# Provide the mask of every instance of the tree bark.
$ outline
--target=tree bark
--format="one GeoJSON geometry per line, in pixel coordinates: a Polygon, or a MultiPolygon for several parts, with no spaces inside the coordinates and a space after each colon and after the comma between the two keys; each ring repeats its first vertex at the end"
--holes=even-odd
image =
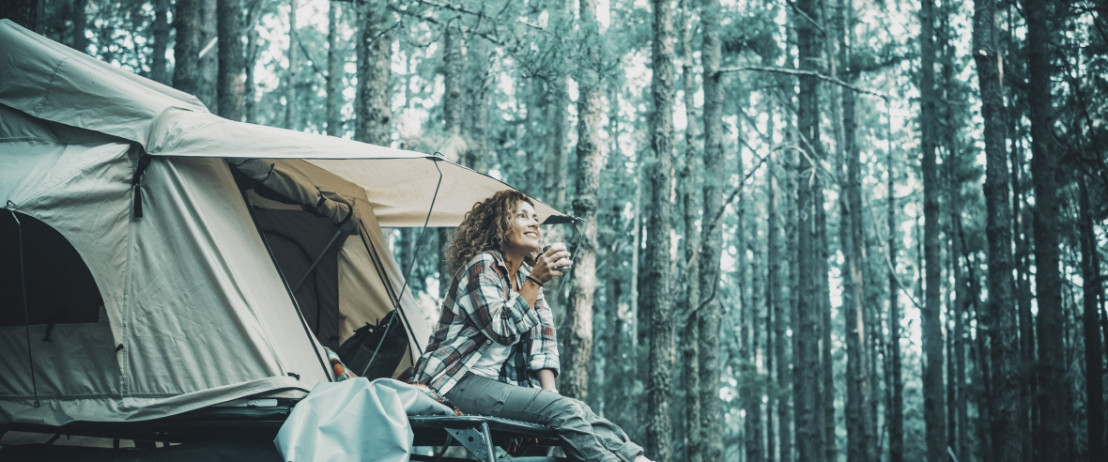
{"type": "Polygon", "coordinates": [[[177,0],[174,21],[176,32],[174,55],[174,65],[173,86],[183,92],[195,95],[199,89],[200,77],[199,55],[201,44],[200,19],[200,10],[201,0],[177,0]]]}
{"type": "MultiPolygon", "coordinates": [[[[792,384],[789,351],[790,337],[785,334],[789,328],[791,299],[786,289],[789,278],[788,262],[781,259],[788,257],[786,239],[783,235],[785,226],[782,222],[788,218],[788,209],[791,203],[787,194],[781,194],[789,189],[783,186],[778,177],[786,174],[786,170],[780,167],[778,159],[778,151],[774,149],[767,153],[767,205],[769,209],[767,220],[767,261],[768,265],[767,286],[767,308],[773,310],[774,359],[777,392],[773,395],[777,415],[776,420],[777,459],[781,462],[792,462],[793,445],[791,428],[792,420],[790,393],[792,384]]],[[[771,134],[775,133],[775,119],[771,117],[767,126],[767,133],[771,134]]],[[[767,107],[767,112],[772,115],[774,106],[771,102],[767,107]]]]}
{"type": "Polygon", "coordinates": [[[200,13],[200,42],[201,46],[198,57],[199,73],[199,78],[196,96],[213,112],[218,113],[217,81],[218,77],[218,57],[217,4],[218,0],[201,0],[200,13]]]}
{"type": "Polygon", "coordinates": [[[900,350],[900,320],[899,297],[900,289],[896,274],[898,246],[897,241],[896,199],[895,195],[896,187],[894,153],[890,140],[887,149],[886,171],[887,211],[886,222],[887,234],[888,274],[887,278],[888,296],[888,317],[887,321],[889,328],[888,342],[889,360],[889,393],[890,401],[887,405],[887,417],[889,428],[889,462],[902,462],[904,458],[903,407],[903,393],[902,366],[900,350]]]}
{"type": "MultiPolygon", "coordinates": [[[[761,374],[759,347],[759,305],[752,301],[753,297],[751,288],[759,286],[751,283],[754,264],[753,259],[746,258],[748,246],[746,194],[740,190],[736,203],[736,227],[735,246],[739,251],[736,262],[739,297],[739,305],[742,311],[742,334],[740,355],[741,375],[739,379],[744,413],[744,432],[745,460],[749,462],[761,462],[765,460],[765,450],[763,430],[762,396],[764,392],[761,374]]],[[[745,178],[746,174],[741,149],[738,156],[737,174],[739,178],[745,178]]]]}
{"type": "MultiPolygon", "coordinates": [[[[948,121],[941,125],[942,139],[947,156],[944,162],[946,178],[941,182],[946,184],[948,226],[946,238],[949,248],[948,260],[953,288],[947,290],[949,313],[954,322],[948,322],[948,328],[952,329],[948,338],[947,366],[948,398],[947,418],[948,442],[948,452],[953,453],[958,460],[967,460],[969,452],[968,410],[965,389],[966,380],[965,363],[965,320],[969,299],[978,295],[968,291],[968,285],[962,270],[965,253],[963,249],[961,216],[962,212],[961,190],[965,183],[960,176],[965,161],[961,153],[958,136],[962,114],[954,105],[945,104],[941,112],[943,120],[948,121]]],[[[952,101],[964,97],[955,74],[956,49],[947,38],[941,46],[942,78],[940,97],[945,101],[952,101]]],[[[941,26],[937,36],[950,37],[952,11],[955,7],[945,3],[941,11],[941,26]]]]}
{"type": "Polygon", "coordinates": [[[1058,208],[1062,205],[1055,194],[1059,186],[1056,176],[1059,161],[1051,127],[1053,123],[1050,61],[1048,47],[1052,34],[1048,21],[1054,10],[1054,2],[1047,0],[1024,0],[1027,25],[1027,55],[1029,116],[1031,125],[1032,171],[1035,199],[1033,227],[1034,241],[1036,299],[1038,308],[1037,325],[1038,358],[1037,367],[1039,389],[1036,395],[1040,418],[1034,440],[1036,444],[1034,459],[1046,461],[1072,460],[1072,432],[1069,420],[1073,404],[1070,390],[1072,379],[1068,375],[1065,355],[1058,230],[1058,208]]]}
{"type": "Polygon", "coordinates": [[[255,66],[259,51],[258,43],[260,39],[257,16],[261,7],[261,0],[248,0],[244,22],[246,31],[245,59],[244,101],[244,115],[247,123],[258,123],[257,104],[254,97],[256,90],[255,66]]]}
{"type": "Polygon", "coordinates": [[[584,35],[582,45],[584,56],[578,61],[584,65],[578,77],[579,95],[577,106],[578,118],[577,163],[575,182],[576,195],[573,204],[574,215],[580,220],[581,229],[580,244],[574,256],[572,302],[566,305],[566,319],[570,326],[570,335],[564,340],[567,374],[560,382],[565,394],[581,400],[587,400],[590,362],[593,346],[593,307],[596,288],[597,244],[600,170],[606,159],[601,131],[605,123],[605,114],[602,106],[604,80],[596,67],[603,62],[599,25],[596,18],[598,0],[581,0],[579,6],[581,28],[584,35]]]}
{"type": "Polygon", "coordinates": [[[73,10],[73,23],[72,48],[83,53],[88,53],[88,48],[89,42],[86,34],[88,22],[87,11],[87,0],[74,0],[72,8],[73,10]]]}
{"type": "Polygon", "coordinates": [[[924,198],[924,281],[925,293],[921,319],[924,354],[923,376],[924,416],[926,428],[927,460],[934,462],[947,460],[946,447],[945,396],[943,385],[943,336],[941,320],[941,259],[939,241],[939,185],[936,148],[937,99],[934,70],[935,54],[934,0],[923,0],[919,15],[920,19],[921,78],[920,83],[921,109],[920,117],[924,198]]]}
{"type": "Polygon", "coordinates": [[[494,103],[490,100],[493,86],[489,68],[492,57],[487,39],[474,35],[465,41],[466,59],[465,118],[462,125],[466,144],[465,164],[480,172],[488,172],[490,165],[495,165],[495,151],[489,149],[490,109],[494,103]]]}
{"type": "Polygon", "coordinates": [[[284,112],[285,128],[292,130],[299,130],[300,126],[298,118],[298,107],[299,103],[298,96],[300,61],[299,57],[300,43],[297,18],[299,9],[299,0],[289,0],[290,4],[289,19],[289,29],[288,67],[286,71],[284,88],[285,98],[284,112]]]}
{"type": "Polygon", "coordinates": [[[219,115],[225,118],[236,121],[242,121],[244,113],[243,101],[244,89],[244,63],[242,41],[243,26],[242,7],[240,0],[219,0],[218,7],[218,34],[220,38],[218,45],[218,59],[219,65],[217,86],[219,115]]]}
{"type": "Polygon", "coordinates": [[[671,243],[673,183],[673,120],[676,80],[674,67],[675,41],[673,12],[666,0],[653,0],[652,82],[651,89],[654,106],[651,141],[653,161],[649,163],[648,177],[650,185],[650,218],[647,224],[646,305],[641,307],[649,315],[650,327],[647,441],[647,451],[655,460],[674,460],[671,445],[670,401],[671,397],[671,370],[674,358],[674,336],[672,300],[671,296],[669,251],[671,243]]]}
{"type": "MultiPolygon", "coordinates": [[[[700,360],[703,378],[699,390],[703,421],[702,432],[698,435],[704,442],[704,461],[723,461],[723,404],[719,398],[720,372],[722,368],[720,331],[723,308],[716,293],[721,277],[722,227],[716,226],[702,238],[704,243],[700,261],[700,293],[711,298],[700,310],[700,360]]],[[[704,161],[706,167],[710,165],[712,174],[705,175],[703,216],[707,217],[722,206],[722,191],[725,181],[722,116],[724,96],[720,72],[722,43],[719,34],[719,22],[720,8],[718,0],[704,0],[701,13],[703,41],[702,46],[705,138],[704,161]]]]}
{"type": "Polygon", "coordinates": [[[170,79],[168,74],[166,54],[169,44],[169,39],[170,25],[168,19],[168,14],[170,6],[170,0],[155,0],[154,7],[155,18],[152,26],[153,32],[151,71],[151,79],[164,84],[170,84],[170,79]]]}
{"type": "Polygon", "coordinates": [[[1105,460],[1104,438],[1105,434],[1103,384],[1103,353],[1099,327],[1101,287],[1103,278],[1100,274],[1100,266],[1087,183],[1088,179],[1080,178],[1080,205],[1081,213],[1079,226],[1082,258],[1083,296],[1083,323],[1086,385],[1085,383],[1088,451],[1088,461],[1105,460]]]}
{"type": "Polygon", "coordinates": [[[386,0],[358,0],[360,27],[358,42],[358,80],[355,106],[357,119],[355,133],[355,140],[386,146],[391,143],[391,111],[390,94],[392,26],[386,0]]]}
{"type": "MultiPolygon", "coordinates": [[[[547,85],[544,103],[545,118],[550,130],[546,137],[544,173],[544,198],[553,206],[557,208],[566,206],[567,172],[566,164],[567,152],[566,141],[569,135],[569,122],[568,111],[569,97],[568,78],[556,70],[547,85]]],[[[551,18],[572,17],[572,0],[553,0],[551,18]]],[[[558,55],[555,65],[565,68],[570,66],[558,55]]],[[[567,47],[564,37],[559,37],[558,47],[567,47]]]]}
{"type": "MultiPolygon", "coordinates": [[[[466,110],[464,69],[463,40],[460,18],[455,17],[448,20],[443,32],[442,70],[444,83],[443,108],[443,131],[448,138],[446,151],[444,154],[447,159],[464,164],[469,155],[464,152],[467,148],[462,134],[466,110]]],[[[448,247],[452,238],[452,229],[441,228],[436,231],[438,245],[439,279],[439,298],[444,298],[453,274],[445,267],[448,247]]]]}
{"type": "Polygon", "coordinates": [[[339,50],[339,21],[343,12],[339,1],[328,1],[328,38],[326,90],[326,133],[330,136],[338,137],[342,135],[342,122],[341,117],[342,95],[341,90],[344,72],[342,55],[339,50]]]}
{"type": "Polygon", "coordinates": [[[682,314],[684,329],[682,340],[683,363],[685,384],[685,438],[689,462],[703,462],[710,459],[705,459],[705,439],[701,436],[704,429],[700,389],[704,385],[701,380],[703,372],[707,372],[700,363],[701,348],[700,313],[698,309],[700,302],[700,262],[697,254],[701,239],[697,224],[700,214],[699,165],[701,161],[698,148],[699,136],[696,98],[696,81],[693,71],[693,37],[697,16],[693,13],[696,9],[689,0],[684,0],[681,6],[683,17],[680,32],[682,59],[682,71],[681,78],[687,124],[685,132],[685,164],[678,175],[677,188],[680,202],[683,206],[684,220],[683,261],[689,262],[682,276],[684,296],[679,306],[685,307],[682,314]]]}
{"type": "MultiPolygon", "coordinates": [[[[822,285],[819,280],[823,276],[810,268],[822,268],[818,261],[820,233],[817,228],[821,222],[817,215],[822,212],[822,184],[817,173],[817,166],[822,154],[819,149],[820,142],[817,81],[813,75],[799,76],[799,87],[797,117],[798,141],[803,156],[798,166],[797,189],[798,226],[797,233],[797,268],[810,269],[799,271],[798,284],[796,347],[794,354],[796,359],[795,387],[797,460],[817,460],[826,458],[824,435],[824,429],[821,425],[824,410],[820,398],[820,386],[822,382],[820,344],[821,301],[822,285]]],[[[814,0],[800,0],[796,2],[797,14],[792,15],[796,32],[799,69],[814,73],[818,71],[819,49],[816,29],[819,13],[814,0]]]]}
{"type": "MultiPolygon", "coordinates": [[[[463,36],[461,28],[460,18],[452,18],[448,22],[443,33],[443,50],[442,54],[443,66],[444,91],[442,103],[443,107],[443,116],[445,133],[452,138],[461,137],[466,111],[464,94],[465,90],[463,46],[463,36]]],[[[457,141],[451,140],[450,144],[457,145],[457,141]]]]}
{"type": "MultiPolygon", "coordinates": [[[[843,256],[843,301],[847,354],[847,401],[845,409],[848,445],[847,460],[867,462],[875,458],[874,422],[869,417],[871,394],[869,374],[867,328],[864,317],[866,299],[864,266],[867,259],[863,231],[860,154],[856,146],[855,126],[855,102],[852,90],[843,88],[841,92],[842,125],[841,140],[841,150],[845,163],[844,182],[840,199],[841,222],[840,227],[840,238],[843,256]]],[[[853,8],[851,2],[839,0],[836,25],[839,33],[839,72],[852,81],[852,71],[849,67],[851,39],[846,18],[847,12],[853,8]]]]}

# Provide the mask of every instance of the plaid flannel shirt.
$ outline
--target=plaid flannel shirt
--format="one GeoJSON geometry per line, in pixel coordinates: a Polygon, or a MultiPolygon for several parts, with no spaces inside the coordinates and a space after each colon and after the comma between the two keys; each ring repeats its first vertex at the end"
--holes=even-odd
{"type": "MultiPolygon", "coordinates": [[[[427,385],[443,396],[449,391],[481,357],[493,342],[513,347],[499,374],[500,381],[525,387],[540,387],[536,372],[542,369],[552,369],[557,376],[559,369],[559,357],[552,312],[541,292],[533,309],[519,293],[511,290],[507,266],[500,251],[487,251],[474,256],[454,278],[443,302],[439,321],[425,352],[416,364],[411,382],[427,385]]],[[[515,276],[520,287],[532,268],[524,263],[515,276]]]]}

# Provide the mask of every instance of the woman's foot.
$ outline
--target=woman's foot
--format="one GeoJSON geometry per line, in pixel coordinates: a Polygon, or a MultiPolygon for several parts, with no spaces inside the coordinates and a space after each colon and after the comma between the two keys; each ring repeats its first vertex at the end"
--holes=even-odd
{"type": "Polygon", "coordinates": [[[643,455],[638,455],[634,460],[634,462],[654,462],[643,455]]]}

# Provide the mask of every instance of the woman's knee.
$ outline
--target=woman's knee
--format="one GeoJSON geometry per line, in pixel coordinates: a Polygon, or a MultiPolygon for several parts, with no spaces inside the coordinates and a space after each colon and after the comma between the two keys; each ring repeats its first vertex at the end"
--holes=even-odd
{"type": "Polygon", "coordinates": [[[566,397],[561,397],[552,402],[548,409],[550,417],[550,425],[554,427],[563,426],[572,422],[582,422],[586,421],[587,412],[584,404],[574,399],[566,397]]]}

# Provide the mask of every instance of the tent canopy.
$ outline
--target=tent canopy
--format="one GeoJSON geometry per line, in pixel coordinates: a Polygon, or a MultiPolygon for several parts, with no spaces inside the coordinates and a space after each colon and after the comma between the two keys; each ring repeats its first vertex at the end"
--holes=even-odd
{"type": "MultiPolygon", "coordinates": [[[[5,56],[0,61],[0,102],[34,117],[106,134],[139,144],[151,156],[292,159],[305,161],[364,188],[382,227],[421,227],[426,220],[433,227],[456,226],[472,205],[498,191],[512,188],[503,182],[432,155],[331,137],[227,120],[210,113],[200,101],[193,96],[104,63],[38,35],[7,20],[0,20],[0,38],[5,56]]],[[[567,221],[568,217],[536,199],[536,211],[545,222],[567,221]]]]}

